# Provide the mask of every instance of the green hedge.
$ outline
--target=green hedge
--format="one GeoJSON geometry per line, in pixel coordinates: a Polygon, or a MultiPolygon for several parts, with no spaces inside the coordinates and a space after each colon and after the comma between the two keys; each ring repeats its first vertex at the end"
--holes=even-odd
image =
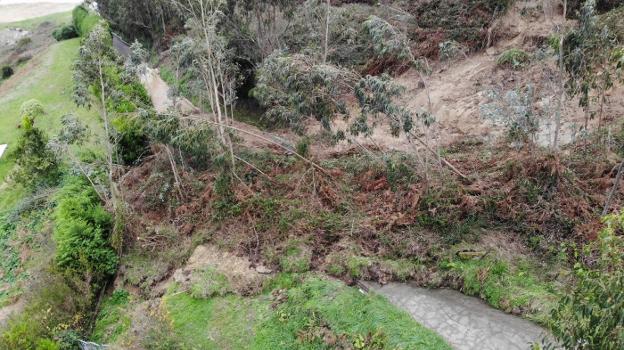
{"type": "Polygon", "coordinates": [[[73,24],[68,24],[70,25],[65,25],[53,31],[52,36],[56,39],[54,40],[61,41],[66,40],[78,37],[79,35],[76,28],[73,24]]]}
{"type": "Polygon", "coordinates": [[[117,269],[118,258],[116,253],[110,244],[109,237],[112,225],[112,216],[104,209],[96,192],[82,177],[71,177],[61,189],[57,199],[58,206],[55,211],[55,218],[54,239],[57,245],[56,260],[57,265],[67,271],[86,275],[91,278],[93,282],[98,282],[113,275],[117,269]]]}
{"type": "Polygon", "coordinates": [[[98,15],[89,10],[82,5],[75,7],[72,13],[73,20],[73,24],[77,31],[80,36],[86,36],[97,24],[101,19],[98,15]]]}

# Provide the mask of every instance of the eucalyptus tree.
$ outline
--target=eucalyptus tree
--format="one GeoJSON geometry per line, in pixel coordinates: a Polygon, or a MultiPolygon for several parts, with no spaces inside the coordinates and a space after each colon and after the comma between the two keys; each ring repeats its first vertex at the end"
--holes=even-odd
{"type": "Polygon", "coordinates": [[[172,0],[179,11],[189,18],[186,25],[189,36],[195,40],[196,53],[195,62],[208,95],[208,100],[212,109],[213,123],[216,127],[218,137],[226,153],[228,152],[233,171],[235,159],[232,140],[229,133],[229,128],[233,119],[233,107],[236,97],[237,71],[232,62],[226,39],[219,31],[218,27],[224,16],[223,10],[226,4],[225,0],[172,0]]]}
{"type": "Polygon", "coordinates": [[[90,107],[96,104],[104,125],[105,136],[103,140],[105,151],[108,192],[103,197],[111,208],[114,215],[113,239],[115,247],[121,252],[124,211],[123,199],[115,178],[115,174],[117,166],[115,162],[116,137],[110,115],[108,99],[116,93],[114,77],[110,73],[115,71],[121,63],[112,46],[112,38],[107,27],[101,23],[96,26],[83,41],[78,56],[73,66],[74,90],[73,95],[76,105],[90,107]]]}
{"type": "Polygon", "coordinates": [[[581,8],[578,28],[567,35],[562,44],[562,56],[564,60],[564,65],[568,75],[567,85],[568,93],[573,97],[579,96],[579,103],[585,112],[585,129],[587,130],[589,121],[592,117],[591,108],[591,90],[597,90],[600,107],[599,114],[599,120],[601,125],[606,91],[613,86],[613,81],[610,67],[608,61],[615,44],[614,40],[607,28],[599,25],[596,13],[596,0],[587,0],[581,8]]]}
{"type": "Polygon", "coordinates": [[[157,46],[162,42],[166,40],[170,33],[176,33],[181,31],[184,25],[182,17],[174,10],[173,5],[170,0],[98,0],[97,3],[99,13],[110,22],[113,28],[121,33],[126,38],[130,41],[137,39],[145,43],[157,46]]]}

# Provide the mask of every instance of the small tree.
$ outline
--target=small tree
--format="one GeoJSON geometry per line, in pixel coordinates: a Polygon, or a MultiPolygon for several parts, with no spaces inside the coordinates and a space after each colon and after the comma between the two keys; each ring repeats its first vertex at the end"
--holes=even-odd
{"type": "Polygon", "coordinates": [[[506,126],[509,138],[514,142],[520,143],[522,145],[531,145],[535,143],[537,131],[539,130],[539,116],[536,112],[534,106],[534,89],[531,84],[525,87],[507,91],[499,89],[494,89],[488,92],[487,96],[489,100],[488,103],[480,105],[480,114],[485,119],[501,123],[506,126]]]}
{"type": "Polygon", "coordinates": [[[580,106],[585,110],[585,129],[587,130],[589,121],[593,116],[591,112],[591,90],[597,90],[600,107],[599,116],[599,123],[601,127],[603,109],[606,91],[612,87],[613,82],[608,62],[614,42],[606,27],[602,28],[598,25],[598,20],[595,12],[596,0],[587,0],[583,5],[581,10],[578,29],[568,34],[563,42],[562,51],[565,68],[568,74],[567,86],[568,94],[573,97],[578,96],[580,106]]]}
{"type": "Polygon", "coordinates": [[[31,100],[24,103],[21,108],[22,123],[21,126],[22,131],[17,141],[15,148],[11,153],[11,157],[15,158],[16,166],[11,175],[12,179],[30,189],[43,185],[45,186],[54,184],[58,180],[60,173],[59,164],[59,160],[48,146],[48,139],[45,133],[34,125],[36,120],[45,114],[43,107],[37,100],[31,100]]]}
{"type": "Polygon", "coordinates": [[[104,198],[109,204],[114,216],[113,232],[112,236],[113,244],[120,254],[122,246],[124,227],[124,202],[115,178],[116,162],[115,164],[116,135],[109,109],[111,105],[107,102],[115,94],[116,80],[117,76],[110,72],[115,72],[120,62],[112,47],[112,38],[107,28],[103,24],[98,24],[83,41],[78,58],[74,64],[74,99],[77,105],[92,106],[91,91],[94,91],[105,130],[105,137],[103,141],[105,148],[107,182],[109,193],[104,198]]]}
{"type": "Polygon", "coordinates": [[[277,124],[284,124],[299,132],[303,132],[303,123],[305,118],[312,117],[320,121],[325,128],[329,129],[332,118],[338,114],[347,115],[346,104],[341,99],[342,95],[352,92],[352,86],[357,79],[357,75],[350,71],[333,65],[316,63],[314,59],[301,54],[291,55],[280,52],[276,52],[265,60],[257,72],[257,84],[251,94],[267,109],[265,116],[270,122],[277,124]]]}
{"type": "Polygon", "coordinates": [[[190,36],[196,39],[196,56],[195,63],[205,87],[213,114],[212,123],[216,126],[217,134],[226,154],[229,154],[230,162],[233,171],[235,160],[232,141],[228,129],[233,119],[233,107],[236,97],[235,90],[238,76],[236,67],[230,63],[230,53],[227,47],[227,39],[217,30],[223,16],[223,9],[226,4],[224,0],[174,0],[175,5],[182,14],[189,17],[187,24],[190,36]]]}

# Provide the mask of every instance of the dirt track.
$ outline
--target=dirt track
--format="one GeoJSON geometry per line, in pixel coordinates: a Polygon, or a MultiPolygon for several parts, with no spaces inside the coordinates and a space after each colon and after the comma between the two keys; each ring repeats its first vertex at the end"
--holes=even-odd
{"type": "Polygon", "coordinates": [[[43,16],[55,13],[69,11],[73,9],[81,1],[71,0],[63,0],[59,1],[49,0],[42,1],[24,0],[0,0],[0,23],[10,23],[43,16]]]}

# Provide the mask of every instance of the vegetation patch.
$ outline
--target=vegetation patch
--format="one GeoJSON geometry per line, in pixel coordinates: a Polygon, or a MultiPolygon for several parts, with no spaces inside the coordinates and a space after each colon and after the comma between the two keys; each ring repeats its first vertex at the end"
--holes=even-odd
{"type": "Polygon", "coordinates": [[[298,275],[287,277],[281,275],[273,284],[270,292],[251,299],[243,299],[233,296],[220,297],[207,300],[195,299],[184,293],[174,293],[165,297],[165,307],[175,332],[183,344],[202,348],[259,349],[284,349],[288,348],[311,349],[331,349],[344,348],[367,349],[448,349],[443,340],[418,324],[408,315],[397,310],[382,297],[361,294],[358,290],[344,286],[340,283],[312,276],[298,275]]]}
{"type": "Polygon", "coordinates": [[[499,55],[497,59],[497,64],[502,67],[506,67],[514,69],[519,69],[526,65],[530,60],[529,54],[524,51],[520,49],[513,48],[506,51],[499,55]]]}

